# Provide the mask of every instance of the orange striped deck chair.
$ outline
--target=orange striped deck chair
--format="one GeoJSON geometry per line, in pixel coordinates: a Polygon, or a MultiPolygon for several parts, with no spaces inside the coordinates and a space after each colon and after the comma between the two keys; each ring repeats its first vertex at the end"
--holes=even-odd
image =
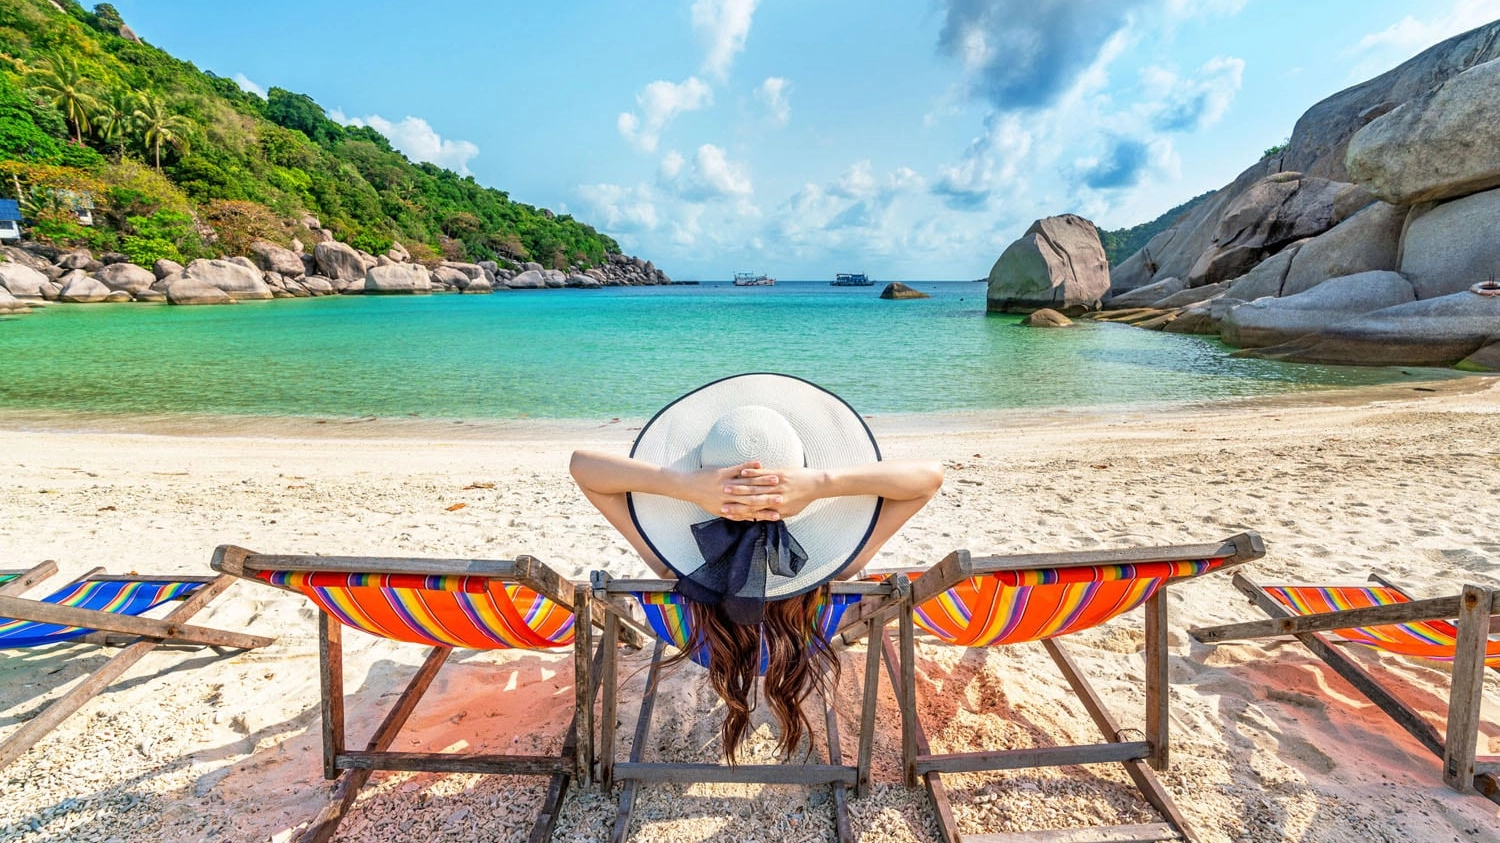
{"type": "Polygon", "coordinates": [[[1459,792],[1478,792],[1500,803],[1500,756],[1478,755],[1484,669],[1500,670],[1500,641],[1492,634],[1500,629],[1500,589],[1467,584],[1458,595],[1421,600],[1377,574],[1361,585],[1261,585],[1240,574],[1233,583],[1272,619],[1189,630],[1194,637],[1207,644],[1291,634],[1443,762],[1443,781],[1459,792]],[[1337,642],[1352,643],[1398,655],[1453,663],[1445,734],[1392,693],[1369,672],[1333,645],[1337,642]]]}
{"type": "MultiPolygon", "coordinates": [[[[928,570],[903,572],[911,577],[910,606],[898,623],[899,653],[888,652],[887,664],[902,712],[903,770],[909,787],[924,779],[945,843],[962,843],[943,774],[1098,763],[1122,763],[1135,785],[1166,822],[1011,834],[985,833],[971,837],[987,841],[1034,839],[1162,841],[1197,839],[1154,773],[1168,764],[1167,585],[1238,565],[1265,555],[1260,535],[1249,531],[1215,543],[1113,550],[977,557],[958,550],[928,570]],[[967,647],[989,647],[1036,641],[1042,644],[1105,739],[1104,743],[934,754],[917,713],[915,636],[919,628],[940,644],[967,647]],[[1144,605],[1146,707],[1142,740],[1125,740],[1120,726],[1058,639],[1101,624],[1144,605]]],[[[890,652],[894,646],[886,634],[883,645],[890,652]]]]}
{"type": "Polygon", "coordinates": [[[547,840],[570,780],[591,781],[593,764],[592,603],[587,586],[571,583],[531,556],[508,560],[425,559],[264,555],[226,544],[214,551],[213,569],[304,596],[319,608],[324,777],[337,780],[330,803],[297,839],[302,843],[328,841],[374,770],[483,773],[550,777],[550,785],[530,840],[547,840]],[[558,756],[397,752],[388,749],[455,647],[480,650],[572,650],[577,711],[558,756]],[[362,751],[346,748],[342,632],[346,626],[381,638],[429,646],[429,655],[362,751]]]}
{"type": "Polygon", "coordinates": [[[59,724],[113,682],[154,649],[165,643],[199,645],[217,648],[251,649],[271,643],[274,639],[186,624],[189,620],[233,582],[233,577],[109,575],[97,567],[40,599],[21,597],[32,587],[55,575],[59,567],[50,559],[28,570],[0,572],[0,649],[37,647],[78,642],[121,646],[121,650],[0,742],[0,769],[5,768],[59,724]],[[146,615],[169,604],[177,605],[162,618],[146,615]]]}

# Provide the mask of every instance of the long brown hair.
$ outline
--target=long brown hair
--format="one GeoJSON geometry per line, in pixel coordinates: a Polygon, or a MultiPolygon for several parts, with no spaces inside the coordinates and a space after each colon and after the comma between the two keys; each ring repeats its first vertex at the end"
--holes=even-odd
{"type": "Polygon", "coordinates": [[[830,598],[827,584],[811,592],[765,604],[764,619],[759,625],[743,625],[730,621],[721,607],[687,600],[691,632],[688,648],[669,659],[669,663],[679,662],[701,647],[708,655],[708,679],[727,709],[720,730],[725,756],[733,763],[739,747],[749,731],[751,713],[757,705],[756,679],[760,672],[762,639],[767,653],[764,687],[766,701],[781,732],[776,746],[782,759],[789,758],[805,737],[811,739],[812,723],[801,706],[814,691],[827,700],[829,689],[836,684],[840,663],[818,621],[818,608],[830,598]]]}

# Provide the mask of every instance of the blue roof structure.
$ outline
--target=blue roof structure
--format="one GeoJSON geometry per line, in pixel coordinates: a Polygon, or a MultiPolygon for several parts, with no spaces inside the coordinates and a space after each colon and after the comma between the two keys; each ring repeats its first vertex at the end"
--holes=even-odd
{"type": "Polygon", "coordinates": [[[22,221],[18,200],[4,199],[0,199],[0,220],[17,221],[22,221]]]}

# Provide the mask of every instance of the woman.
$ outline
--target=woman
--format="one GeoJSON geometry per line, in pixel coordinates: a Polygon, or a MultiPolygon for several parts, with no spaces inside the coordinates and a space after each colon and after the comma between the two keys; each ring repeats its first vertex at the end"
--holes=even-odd
{"type": "Polygon", "coordinates": [[[747,374],[716,381],[675,400],[643,427],[629,457],[588,451],[574,452],[569,469],[582,491],[659,576],[678,578],[677,592],[687,598],[693,634],[690,650],[706,652],[710,682],[727,707],[722,733],[726,756],[733,758],[748,729],[757,675],[764,662],[765,696],[782,731],[777,748],[788,757],[812,727],[800,706],[812,691],[823,692],[838,663],[818,622],[818,606],[828,600],[827,581],[855,576],[889,538],[935,495],[942,483],[942,465],[927,461],[881,461],[877,445],[862,418],[840,398],[806,381],[784,375],[747,374]]]}

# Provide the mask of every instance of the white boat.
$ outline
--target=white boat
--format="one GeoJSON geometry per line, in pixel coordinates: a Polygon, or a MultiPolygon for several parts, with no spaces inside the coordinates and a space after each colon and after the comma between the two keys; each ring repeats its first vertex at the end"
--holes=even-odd
{"type": "Polygon", "coordinates": [[[773,286],[775,283],[775,279],[760,273],[744,272],[739,272],[735,274],[733,282],[734,286],[773,286]]]}
{"type": "Polygon", "coordinates": [[[862,273],[837,273],[834,281],[830,282],[830,286],[872,286],[875,282],[862,273]]]}

